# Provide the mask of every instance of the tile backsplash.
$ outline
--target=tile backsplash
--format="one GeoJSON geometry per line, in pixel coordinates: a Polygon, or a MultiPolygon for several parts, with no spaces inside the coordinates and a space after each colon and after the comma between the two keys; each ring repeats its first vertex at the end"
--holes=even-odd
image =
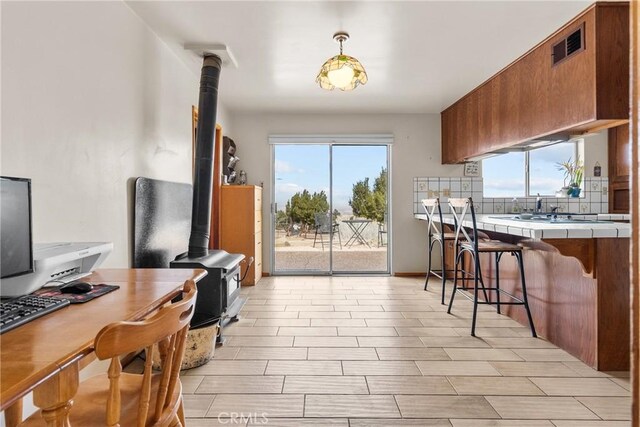
{"type": "MultiPolygon", "coordinates": [[[[445,202],[449,198],[461,198],[472,197],[477,213],[493,213],[498,214],[511,213],[513,205],[512,197],[508,198],[483,198],[483,179],[479,177],[415,177],[413,181],[413,213],[424,213],[424,209],[420,203],[421,199],[439,197],[443,203],[443,212],[449,212],[445,202]]],[[[542,209],[546,212],[550,211],[552,206],[558,206],[558,212],[587,213],[608,213],[608,177],[586,177],[583,183],[581,197],[576,198],[568,197],[559,198],[553,197],[542,197],[542,209]]],[[[535,209],[536,197],[518,197],[517,202],[521,212],[523,209],[531,210],[535,209]]]]}

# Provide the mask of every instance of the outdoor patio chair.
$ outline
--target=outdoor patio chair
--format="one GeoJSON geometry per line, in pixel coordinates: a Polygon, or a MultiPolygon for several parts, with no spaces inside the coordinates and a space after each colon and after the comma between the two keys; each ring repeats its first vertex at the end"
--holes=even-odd
{"type": "Polygon", "coordinates": [[[388,243],[383,239],[383,234],[386,238],[387,234],[388,219],[388,215],[386,212],[382,223],[378,223],[378,247],[383,246],[384,246],[388,243]]]}
{"type": "Polygon", "coordinates": [[[315,231],[313,247],[315,248],[316,241],[319,234],[323,251],[324,249],[324,244],[323,235],[330,234],[332,238],[336,234],[337,234],[340,247],[342,249],[341,239],[340,238],[339,225],[337,222],[333,222],[329,213],[315,213],[315,231]]]}

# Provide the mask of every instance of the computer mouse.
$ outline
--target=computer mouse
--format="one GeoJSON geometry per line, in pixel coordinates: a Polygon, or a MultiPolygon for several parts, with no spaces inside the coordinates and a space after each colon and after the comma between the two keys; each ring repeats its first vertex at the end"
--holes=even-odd
{"type": "Polygon", "coordinates": [[[83,294],[88,292],[93,289],[93,285],[89,283],[85,282],[75,282],[60,288],[61,293],[79,294],[83,294]]]}

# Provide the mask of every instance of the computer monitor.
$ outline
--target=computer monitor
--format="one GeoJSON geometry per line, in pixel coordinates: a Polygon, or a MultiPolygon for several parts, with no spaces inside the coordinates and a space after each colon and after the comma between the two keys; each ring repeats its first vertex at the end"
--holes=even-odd
{"type": "Polygon", "coordinates": [[[32,237],[31,204],[31,180],[26,178],[0,177],[0,260],[0,278],[7,278],[32,273],[34,269],[32,237]]]}

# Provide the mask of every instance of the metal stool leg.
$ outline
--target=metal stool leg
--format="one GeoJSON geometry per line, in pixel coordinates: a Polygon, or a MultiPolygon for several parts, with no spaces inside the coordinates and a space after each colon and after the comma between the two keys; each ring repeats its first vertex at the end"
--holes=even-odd
{"type": "MultiPolygon", "coordinates": [[[[474,262],[475,266],[474,273],[475,271],[474,278],[474,293],[472,322],[471,331],[471,336],[475,336],[475,330],[477,317],[478,301],[478,288],[480,272],[479,265],[479,261],[475,256],[474,262]]],[[[486,296],[486,290],[485,293],[486,296]]]]}
{"type": "Polygon", "coordinates": [[[428,253],[428,266],[426,278],[424,288],[425,292],[427,290],[429,279],[431,274],[432,258],[432,251],[435,240],[431,240],[429,243],[428,248],[429,246],[428,253]]]}
{"type": "Polygon", "coordinates": [[[476,271],[475,274],[477,276],[483,291],[484,301],[488,303],[490,302],[486,289],[482,275],[479,257],[480,254],[475,254],[473,255],[474,263],[477,268],[474,267],[476,271]]]}
{"type": "Polygon", "coordinates": [[[465,271],[465,251],[461,252],[461,266],[460,273],[463,286],[464,288],[467,282],[467,275],[465,271]]]}
{"type": "MultiPolygon", "coordinates": [[[[456,258],[454,268],[454,284],[447,311],[448,314],[451,314],[451,311],[453,303],[456,293],[457,289],[458,271],[458,264],[463,253],[462,251],[456,255],[456,258]]],[[[464,288],[464,284],[463,282],[463,286],[464,288]]]]}
{"type": "Polygon", "coordinates": [[[525,278],[523,262],[523,254],[520,252],[515,252],[514,254],[518,261],[520,271],[522,287],[523,299],[524,304],[528,318],[533,338],[537,337],[533,321],[528,302],[528,298],[527,294],[525,278]]]}
{"type": "Polygon", "coordinates": [[[497,292],[496,290],[497,308],[497,313],[501,315],[500,296],[500,287],[499,268],[499,264],[502,253],[496,252],[495,254],[496,286],[497,292]]]}
{"type": "Polygon", "coordinates": [[[441,304],[445,306],[445,300],[446,280],[446,273],[447,273],[446,269],[445,252],[446,254],[445,247],[445,243],[446,241],[444,239],[439,241],[439,242],[441,249],[441,269],[442,283],[441,300],[441,304]]]}

